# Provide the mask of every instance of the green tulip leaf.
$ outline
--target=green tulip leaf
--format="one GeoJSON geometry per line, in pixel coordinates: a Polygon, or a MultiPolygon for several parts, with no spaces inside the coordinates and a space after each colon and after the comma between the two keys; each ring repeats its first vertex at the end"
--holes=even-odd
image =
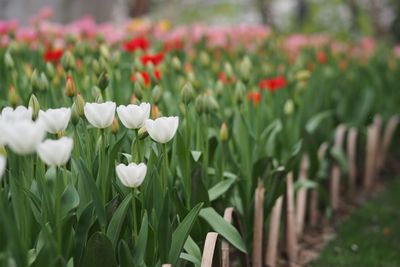
{"type": "Polygon", "coordinates": [[[79,195],[77,191],[72,185],[68,185],[61,197],[61,213],[62,217],[64,217],[72,210],[78,207],[78,206],[80,202],[79,195]]]}
{"type": "Polygon", "coordinates": [[[89,267],[102,267],[100,266],[109,267],[117,267],[117,264],[115,256],[113,247],[111,242],[106,235],[100,232],[95,232],[90,238],[88,242],[86,251],[85,255],[83,259],[82,266],[89,267]]]}
{"type": "Polygon", "coordinates": [[[122,227],[125,221],[125,219],[129,206],[131,202],[132,196],[131,194],[128,194],[119,206],[112,217],[107,229],[107,236],[111,241],[113,245],[114,248],[116,248],[121,232],[122,227]]]}

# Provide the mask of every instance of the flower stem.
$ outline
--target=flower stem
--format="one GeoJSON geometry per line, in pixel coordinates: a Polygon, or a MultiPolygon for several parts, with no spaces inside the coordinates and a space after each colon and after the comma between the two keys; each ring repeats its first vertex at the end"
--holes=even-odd
{"type": "Polygon", "coordinates": [[[163,186],[165,191],[164,191],[165,193],[168,187],[168,175],[169,163],[168,159],[167,144],[162,144],[163,152],[163,158],[164,162],[163,167],[163,186]]]}
{"type": "Polygon", "coordinates": [[[136,204],[135,193],[136,189],[134,187],[131,192],[132,196],[132,205],[133,223],[133,230],[132,237],[134,241],[135,243],[137,239],[137,217],[136,204]]]}

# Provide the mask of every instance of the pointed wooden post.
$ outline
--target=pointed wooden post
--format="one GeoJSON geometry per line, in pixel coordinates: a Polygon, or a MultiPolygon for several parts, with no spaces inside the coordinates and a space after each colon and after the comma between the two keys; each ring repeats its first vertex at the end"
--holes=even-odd
{"type": "Polygon", "coordinates": [[[382,144],[380,155],[380,157],[378,161],[378,168],[381,169],[385,163],[389,147],[391,142],[397,126],[399,123],[399,116],[395,115],[389,119],[389,120],[385,128],[382,144]]]}
{"type": "Polygon", "coordinates": [[[218,233],[214,232],[209,232],[206,237],[203,252],[201,263],[201,267],[211,267],[212,265],[215,248],[218,236],[218,233]]]}
{"type": "MultiPolygon", "coordinates": [[[[227,241],[223,239],[221,242],[221,266],[224,267],[229,267],[230,246],[228,242],[227,241]]],[[[228,222],[228,223],[232,223],[232,218],[233,210],[235,210],[231,207],[227,208],[226,208],[224,212],[224,220],[228,222]]]]}
{"type": "MultiPolygon", "coordinates": [[[[311,227],[315,227],[317,225],[318,217],[318,192],[316,188],[311,188],[310,198],[309,219],[311,227]]],[[[323,142],[320,146],[318,150],[318,157],[319,161],[322,161],[325,156],[328,146],[327,142],[323,142]]]]}
{"type": "MultiPolygon", "coordinates": [[[[296,215],[297,231],[298,237],[302,237],[301,236],[303,232],[306,209],[307,193],[307,188],[303,186],[298,190],[296,198],[296,215]]],[[[305,154],[302,158],[300,169],[300,173],[299,178],[300,182],[304,183],[307,179],[309,164],[309,159],[307,155],[305,154]]]]}
{"type": "Polygon", "coordinates": [[[268,243],[266,253],[265,264],[269,267],[274,267],[276,266],[277,258],[278,247],[280,227],[280,223],[282,206],[283,196],[280,196],[275,202],[274,206],[272,210],[270,222],[269,226],[268,243]]]}
{"type": "MultiPolygon", "coordinates": [[[[339,203],[340,199],[339,200],[340,192],[340,184],[341,172],[340,168],[337,163],[334,163],[331,170],[330,185],[330,199],[332,208],[335,212],[339,207],[339,203]]],[[[340,148],[340,150],[343,146],[343,142],[346,129],[344,125],[339,125],[336,130],[335,137],[335,145],[334,143],[335,148],[340,148]]]]}
{"type": "Polygon", "coordinates": [[[375,133],[373,143],[373,151],[374,151],[373,155],[374,159],[373,174],[373,178],[376,178],[379,173],[379,163],[381,156],[381,135],[382,123],[382,119],[380,115],[375,115],[374,118],[373,125],[375,129],[375,133]]]}
{"type": "Polygon", "coordinates": [[[356,148],[357,142],[357,129],[352,127],[349,131],[348,135],[347,148],[347,152],[349,171],[349,193],[352,198],[353,195],[355,190],[357,173],[357,163],[356,165],[357,160],[356,156],[356,152],[357,146],[356,148]]]}
{"type": "Polygon", "coordinates": [[[297,249],[298,251],[297,242],[297,235],[295,219],[294,201],[293,178],[293,173],[288,173],[286,180],[286,244],[288,260],[290,264],[296,263],[297,259],[297,249]]]}
{"type": "Polygon", "coordinates": [[[263,184],[260,180],[256,189],[255,194],[254,218],[253,241],[253,243],[252,266],[257,267],[262,267],[262,250],[263,232],[264,210],[264,195],[265,189],[263,184]]]}
{"type": "Polygon", "coordinates": [[[162,264],[162,267],[172,267],[172,265],[170,264],[162,264]]]}
{"type": "Polygon", "coordinates": [[[370,125],[367,130],[367,140],[365,168],[364,179],[363,183],[364,187],[365,190],[369,190],[371,188],[373,180],[375,165],[375,156],[374,158],[375,150],[375,145],[374,143],[376,139],[375,137],[376,133],[376,129],[374,125],[370,125]]]}

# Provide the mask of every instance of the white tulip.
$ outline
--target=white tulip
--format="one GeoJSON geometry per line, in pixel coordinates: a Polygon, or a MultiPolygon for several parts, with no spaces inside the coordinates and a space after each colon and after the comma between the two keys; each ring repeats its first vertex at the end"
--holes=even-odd
{"type": "Polygon", "coordinates": [[[117,111],[119,117],[122,123],[126,128],[131,129],[137,129],[141,128],[144,124],[146,119],[148,119],[150,114],[150,104],[148,103],[142,103],[139,105],[134,105],[132,104],[125,106],[122,105],[118,106],[117,111]]]}
{"type": "Polygon", "coordinates": [[[147,166],[143,163],[138,164],[134,163],[130,163],[129,165],[121,164],[120,164],[116,166],[116,171],[117,175],[121,182],[124,186],[132,188],[136,188],[140,186],[142,183],[146,175],[147,170],[147,166]]]}
{"type": "Polygon", "coordinates": [[[86,117],[90,124],[97,128],[105,128],[109,127],[112,123],[115,115],[116,104],[113,102],[108,101],[104,103],[86,103],[84,107],[84,113],[86,117]]]}
{"type": "Polygon", "coordinates": [[[46,132],[42,123],[38,122],[34,122],[29,120],[22,120],[11,123],[4,123],[1,127],[0,131],[2,131],[5,135],[5,139],[7,144],[15,153],[23,155],[30,154],[35,152],[37,145],[44,139],[46,132]]]}
{"type": "Polygon", "coordinates": [[[6,165],[6,157],[4,155],[0,155],[0,182],[1,180],[1,179],[4,173],[6,165]]]}
{"type": "Polygon", "coordinates": [[[24,106],[19,106],[14,109],[10,107],[4,107],[1,113],[1,119],[6,122],[14,122],[22,120],[32,120],[32,109],[31,107],[27,108],[24,106]]]}
{"type": "Polygon", "coordinates": [[[154,120],[148,119],[145,123],[145,127],[151,138],[155,141],[162,144],[169,142],[174,136],[175,135],[178,128],[179,122],[179,118],[177,117],[161,117],[154,120]]]}
{"type": "Polygon", "coordinates": [[[61,166],[67,163],[71,155],[73,147],[73,139],[69,137],[62,137],[61,139],[55,140],[48,139],[38,145],[37,152],[39,156],[43,162],[50,166],[61,166]]]}
{"type": "Polygon", "coordinates": [[[60,132],[64,131],[67,127],[71,117],[71,109],[69,108],[58,108],[56,109],[49,109],[45,111],[40,110],[39,112],[39,116],[38,118],[40,122],[42,122],[47,132],[54,134],[60,132]]]}

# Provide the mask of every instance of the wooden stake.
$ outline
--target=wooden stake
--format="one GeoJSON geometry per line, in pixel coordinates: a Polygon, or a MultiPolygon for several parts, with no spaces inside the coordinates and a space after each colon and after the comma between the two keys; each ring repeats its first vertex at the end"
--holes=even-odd
{"type": "Polygon", "coordinates": [[[172,267],[172,265],[170,264],[162,264],[162,267],[172,267]]]}
{"type": "MultiPolygon", "coordinates": [[[[317,224],[318,218],[318,192],[316,188],[312,188],[311,191],[310,202],[310,206],[309,210],[310,214],[309,213],[310,221],[310,226],[314,228],[317,224]]],[[[325,156],[328,146],[327,142],[323,142],[320,146],[318,150],[318,157],[319,161],[322,161],[325,156]]]]}
{"type": "Polygon", "coordinates": [[[381,148],[380,157],[378,163],[378,168],[381,169],[385,163],[388,151],[389,146],[391,142],[397,126],[399,122],[399,116],[395,115],[390,118],[385,128],[384,134],[382,147],[381,148]]]}
{"type": "MultiPolygon", "coordinates": [[[[340,182],[341,172],[340,168],[338,164],[334,163],[331,170],[330,187],[330,199],[332,208],[335,212],[337,210],[339,206],[340,186],[340,182]]],[[[343,145],[344,136],[346,129],[344,125],[339,125],[336,130],[335,139],[335,147],[340,149],[343,145]]]]}
{"type": "MultiPolygon", "coordinates": [[[[303,186],[298,190],[296,198],[296,212],[297,233],[299,238],[302,235],[304,226],[305,214],[306,210],[307,192],[307,188],[303,186]]],[[[309,159],[307,155],[304,155],[302,159],[300,170],[299,180],[304,183],[307,179],[308,170],[309,166],[309,159]]]]}
{"type": "Polygon", "coordinates": [[[288,260],[290,264],[297,262],[297,234],[295,220],[294,200],[293,183],[293,174],[289,173],[286,180],[286,240],[287,252],[288,260]]]}
{"type": "Polygon", "coordinates": [[[357,172],[356,155],[357,136],[357,132],[356,128],[351,128],[349,131],[348,137],[347,148],[347,152],[349,171],[349,192],[350,196],[353,196],[355,189],[357,172]]]}
{"type": "MultiPolygon", "coordinates": [[[[228,242],[223,239],[221,242],[221,266],[224,267],[229,267],[229,262],[230,246],[228,242]]],[[[227,208],[226,208],[224,212],[224,218],[228,223],[232,223],[232,216],[234,209],[231,207],[227,208]]]]}
{"type": "Polygon", "coordinates": [[[364,188],[365,190],[369,190],[372,184],[374,172],[374,164],[375,166],[374,159],[374,152],[375,146],[374,144],[376,131],[374,125],[370,125],[367,130],[367,141],[366,154],[365,171],[363,185],[364,183],[364,188]]]}
{"type": "Polygon", "coordinates": [[[255,195],[254,218],[253,241],[253,247],[252,262],[254,267],[262,267],[262,250],[263,232],[264,210],[264,195],[265,189],[263,183],[259,182],[258,186],[255,191],[255,195]]]}
{"type": "Polygon", "coordinates": [[[374,118],[373,124],[375,129],[375,133],[373,143],[373,155],[374,159],[373,161],[374,165],[373,172],[373,177],[376,178],[379,173],[379,169],[380,169],[379,163],[381,159],[381,135],[382,123],[382,119],[380,115],[375,115],[374,118]]]}
{"type": "Polygon", "coordinates": [[[268,244],[266,253],[265,264],[270,267],[274,267],[276,266],[278,246],[279,238],[279,234],[280,222],[282,206],[283,196],[280,196],[275,202],[274,206],[272,210],[270,222],[269,227],[268,244]]]}
{"type": "Polygon", "coordinates": [[[201,267],[211,267],[212,265],[214,253],[215,248],[218,236],[218,233],[214,232],[209,232],[206,237],[205,243],[204,245],[203,254],[201,262],[201,267]]]}

